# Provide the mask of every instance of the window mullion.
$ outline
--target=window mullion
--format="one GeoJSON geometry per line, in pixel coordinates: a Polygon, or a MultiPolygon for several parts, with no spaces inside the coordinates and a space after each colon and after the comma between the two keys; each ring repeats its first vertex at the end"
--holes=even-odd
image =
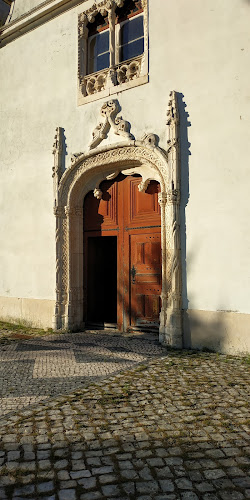
{"type": "Polygon", "coordinates": [[[109,27],[109,42],[110,60],[110,67],[114,67],[115,65],[115,9],[114,4],[111,9],[108,11],[109,27]]]}
{"type": "Polygon", "coordinates": [[[120,61],[120,23],[118,23],[115,27],[115,64],[118,65],[120,61]]]}

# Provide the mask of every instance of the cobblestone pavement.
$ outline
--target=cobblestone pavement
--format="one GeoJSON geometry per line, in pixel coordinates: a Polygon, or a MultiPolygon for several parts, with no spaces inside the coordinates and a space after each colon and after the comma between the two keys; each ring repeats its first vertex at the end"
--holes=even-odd
{"type": "Polygon", "coordinates": [[[156,335],[141,335],[133,337],[123,337],[113,332],[94,332],[71,334],[54,334],[39,338],[25,335],[26,340],[21,340],[23,334],[15,334],[13,339],[5,335],[0,346],[0,417],[10,412],[36,402],[42,401],[49,397],[61,394],[83,386],[92,381],[130,367],[149,358],[165,354],[167,350],[159,345],[156,335]]]}
{"type": "MultiPolygon", "coordinates": [[[[85,359],[82,341],[79,348],[80,365],[89,357],[89,343],[94,343],[95,353],[102,364],[103,348],[106,356],[108,349],[111,357],[120,360],[120,353],[130,355],[118,362],[119,373],[104,375],[87,386],[75,388],[74,381],[79,377],[65,376],[65,393],[3,417],[0,422],[0,499],[93,500],[97,499],[114,500],[136,499],[141,500],[197,500],[238,500],[250,498],[249,387],[250,374],[248,360],[207,353],[165,351],[149,340],[109,336],[101,334],[89,336],[85,346],[85,359]],[[73,391],[68,393],[71,384],[73,391]]],[[[40,373],[50,381],[62,378],[59,364],[66,363],[65,351],[54,372],[51,367],[42,367],[40,373]]],[[[38,351],[25,351],[22,346],[32,344],[19,342],[13,352],[21,354],[38,351]]],[[[33,375],[38,357],[21,359],[20,363],[32,364],[33,375]]],[[[73,366],[78,363],[78,349],[71,346],[67,349],[74,352],[73,366]]],[[[5,363],[15,366],[10,357],[5,363]]],[[[52,337],[45,342],[54,342],[56,337],[52,337]]],[[[97,365],[96,357],[89,364],[97,365]]],[[[70,343],[69,335],[62,337],[70,343]]],[[[27,369],[22,368],[23,377],[27,369]]]]}

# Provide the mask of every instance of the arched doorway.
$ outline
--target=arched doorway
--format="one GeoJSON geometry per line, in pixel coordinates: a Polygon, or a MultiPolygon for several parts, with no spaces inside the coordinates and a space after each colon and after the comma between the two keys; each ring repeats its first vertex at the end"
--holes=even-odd
{"type": "MultiPolygon", "coordinates": [[[[119,143],[85,153],[79,153],[72,158],[72,165],[63,174],[58,185],[58,178],[55,174],[55,204],[54,211],[56,218],[56,264],[55,268],[56,290],[56,301],[53,322],[54,328],[80,329],[84,331],[84,310],[86,299],[84,292],[85,269],[84,264],[83,211],[83,201],[88,192],[92,191],[98,200],[100,193],[99,184],[106,179],[114,179],[120,172],[126,175],[140,174],[142,180],[138,187],[140,192],[144,192],[152,180],[156,181],[162,186],[158,198],[161,210],[161,270],[162,282],[159,336],[160,341],[175,347],[182,347],[181,298],[181,271],[179,214],[180,192],[179,173],[176,149],[176,141],[171,139],[168,154],[155,145],[154,136],[150,135],[145,137],[140,141],[133,141],[129,144],[119,143]]],[[[55,147],[55,164],[54,171],[56,172],[61,148],[55,147]]],[[[173,128],[175,123],[173,118],[173,128]]]]}
{"type": "Polygon", "coordinates": [[[144,193],[138,189],[142,180],[140,175],[125,175],[120,173],[115,179],[102,182],[99,187],[102,194],[101,199],[97,199],[91,191],[85,196],[83,212],[84,240],[84,257],[85,267],[84,271],[85,321],[88,325],[106,327],[117,327],[121,331],[142,330],[153,329],[159,331],[159,319],[161,307],[162,278],[161,251],[161,216],[158,195],[160,191],[160,184],[156,181],[151,181],[144,193]]]}

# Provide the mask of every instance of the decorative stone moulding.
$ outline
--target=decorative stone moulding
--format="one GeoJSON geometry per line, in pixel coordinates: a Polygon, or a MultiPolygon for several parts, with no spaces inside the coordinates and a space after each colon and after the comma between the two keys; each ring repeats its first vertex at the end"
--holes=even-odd
{"type": "Polygon", "coordinates": [[[140,76],[142,63],[142,57],[144,56],[138,56],[137,58],[127,61],[117,66],[116,70],[117,80],[119,84],[121,84],[127,82],[131,80],[136,79],[140,76]]]}
{"type": "Polygon", "coordinates": [[[107,80],[108,72],[108,68],[107,70],[95,73],[84,77],[83,82],[83,87],[81,88],[85,89],[86,96],[87,95],[92,95],[105,89],[107,80]]]}
{"type": "MultiPolygon", "coordinates": [[[[94,3],[91,8],[87,9],[78,16],[78,104],[81,105],[113,94],[129,88],[144,84],[148,82],[148,0],[140,0],[143,9],[144,29],[144,53],[129,60],[122,62],[116,60],[118,52],[116,45],[115,22],[115,11],[116,7],[122,7],[126,0],[102,0],[104,1],[94,3]],[[87,66],[88,36],[88,31],[87,24],[95,21],[95,17],[99,13],[108,18],[109,32],[110,63],[108,68],[89,74],[87,66]]],[[[132,0],[135,2],[139,0],[132,0]]]]}
{"type": "Polygon", "coordinates": [[[111,100],[103,104],[101,108],[101,114],[104,118],[104,122],[99,123],[92,133],[93,138],[89,148],[92,149],[96,147],[100,144],[102,140],[106,138],[111,127],[116,135],[120,135],[128,139],[132,139],[133,137],[129,132],[129,123],[121,118],[117,116],[119,109],[119,105],[117,100],[111,100]]]}
{"type": "MultiPolygon", "coordinates": [[[[151,179],[160,182],[159,203],[161,207],[162,282],[159,338],[162,343],[178,348],[182,348],[182,297],[181,274],[180,233],[180,176],[179,153],[179,119],[176,93],[171,91],[167,116],[168,142],[165,151],[157,145],[157,136],[153,134],[144,135],[141,140],[133,140],[127,130],[123,142],[106,146],[99,146],[103,138],[100,134],[106,135],[110,127],[115,127],[119,107],[117,101],[109,101],[100,109],[104,120],[96,134],[94,130],[95,149],[91,148],[87,153],[76,153],[72,158],[72,163],[55,185],[56,190],[54,211],[56,218],[56,302],[53,328],[84,328],[84,278],[83,217],[83,204],[85,195],[92,190],[96,199],[101,199],[102,195],[100,184],[104,179],[113,179],[121,172],[125,175],[137,174],[141,175],[142,180],[138,187],[142,191],[146,190],[151,179]]],[[[60,142],[56,140],[53,152],[56,159],[56,170],[61,171],[60,142]]]]}

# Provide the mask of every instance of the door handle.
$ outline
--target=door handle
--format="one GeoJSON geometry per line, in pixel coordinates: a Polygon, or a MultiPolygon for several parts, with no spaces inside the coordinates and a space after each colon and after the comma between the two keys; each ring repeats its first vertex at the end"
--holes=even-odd
{"type": "Polygon", "coordinates": [[[135,270],[134,264],[133,267],[132,267],[130,272],[131,274],[132,280],[132,284],[135,284],[136,268],[135,270]]]}

